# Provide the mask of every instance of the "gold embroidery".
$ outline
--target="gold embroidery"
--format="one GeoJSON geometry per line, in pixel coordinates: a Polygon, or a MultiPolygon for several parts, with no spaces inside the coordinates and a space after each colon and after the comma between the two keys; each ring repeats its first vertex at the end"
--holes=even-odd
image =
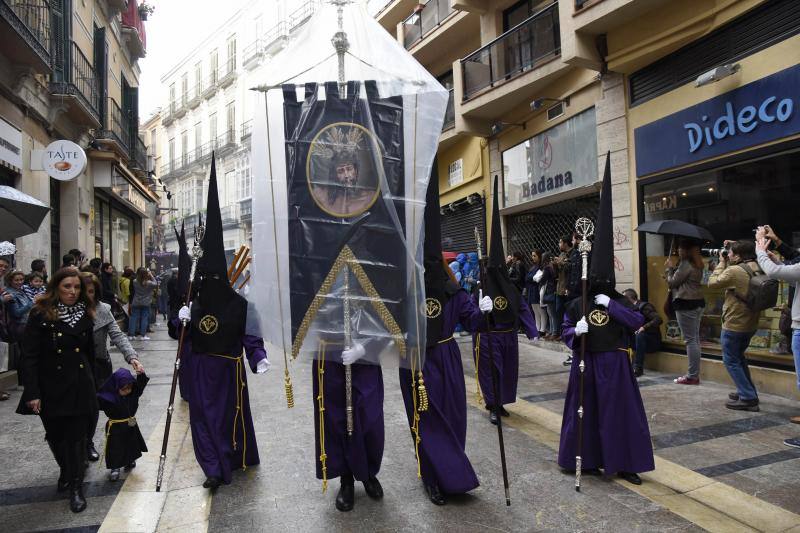
{"type": "Polygon", "coordinates": [[[391,313],[381,299],[379,294],[363,269],[357,260],[349,246],[344,246],[313,300],[302,321],[292,346],[292,358],[296,359],[310,327],[316,315],[322,306],[338,275],[343,268],[349,268],[354,275],[360,286],[367,295],[369,300],[381,321],[393,338],[398,347],[399,353],[403,359],[406,355],[406,344],[401,330],[391,313]]]}
{"type": "Polygon", "coordinates": [[[595,310],[590,312],[589,318],[589,322],[593,325],[599,327],[603,327],[608,324],[609,320],[609,314],[605,311],[599,310],[595,310]]]}
{"type": "Polygon", "coordinates": [[[442,308],[441,304],[438,299],[432,298],[427,298],[425,302],[425,309],[426,317],[430,319],[437,318],[441,314],[442,308]]]}
{"type": "Polygon", "coordinates": [[[214,316],[210,315],[206,315],[200,319],[199,324],[199,330],[203,333],[209,335],[214,334],[218,329],[219,325],[218,321],[214,316]]]}
{"type": "Polygon", "coordinates": [[[497,310],[501,311],[505,310],[508,306],[508,302],[506,298],[502,296],[499,296],[494,299],[494,306],[497,310]]]}

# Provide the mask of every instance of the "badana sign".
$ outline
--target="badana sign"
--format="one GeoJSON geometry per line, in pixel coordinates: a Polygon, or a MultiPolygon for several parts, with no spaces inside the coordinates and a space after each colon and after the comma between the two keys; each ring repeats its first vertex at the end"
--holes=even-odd
{"type": "Polygon", "coordinates": [[[49,176],[57,180],[66,181],[73,179],[82,173],[86,166],[87,159],[84,150],[78,145],[71,141],[65,140],[59,140],[52,143],[44,150],[42,158],[42,166],[49,176]]]}
{"type": "Polygon", "coordinates": [[[597,159],[595,109],[591,108],[550,129],[503,152],[503,170],[505,201],[504,207],[511,207],[589,185],[597,181],[597,159]]]}
{"type": "Polygon", "coordinates": [[[635,130],[637,176],[642,176],[783,138],[800,132],[800,113],[798,109],[800,90],[800,65],[784,70],[641,127],[635,130]]]}

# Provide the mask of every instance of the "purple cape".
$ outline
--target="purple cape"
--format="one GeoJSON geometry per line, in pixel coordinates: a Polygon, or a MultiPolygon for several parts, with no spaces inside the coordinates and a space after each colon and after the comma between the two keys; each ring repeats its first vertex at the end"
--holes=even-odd
{"type": "Polygon", "coordinates": [[[255,373],[258,362],[266,358],[262,338],[246,335],[242,338],[239,349],[227,355],[241,354],[244,349],[248,361],[239,363],[233,359],[216,355],[193,352],[190,338],[187,334],[184,339],[185,353],[189,354],[188,358],[182,361],[183,376],[190,376],[191,380],[184,383],[189,398],[190,424],[193,445],[197,461],[207,477],[217,477],[230,484],[232,470],[259,464],[259,458],[248,394],[245,364],[249,364],[251,370],[255,373]],[[238,387],[241,391],[241,405],[238,404],[238,387]]]}
{"type": "MultiPolygon", "coordinates": [[[[481,321],[482,331],[473,334],[473,357],[477,362],[480,387],[486,406],[494,406],[494,394],[492,380],[490,360],[494,362],[498,378],[498,387],[501,398],[501,405],[514,403],[516,399],[519,365],[519,350],[518,335],[514,324],[496,324],[490,333],[486,333],[485,321],[481,321]]],[[[521,297],[519,315],[519,324],[525,331],[528,338],[532,339],[539,335],[534,318],[527,303],[521,297]]]]}
{"type": "MultiPolygon", "coordinates": [[[[419,444],[419,459],[423,481],[429,485],[437,485],[441,491],[447,494],[466,493],[480,484],[465,451],[467,419],[466,391],[460,349],[452,336],[457,324],[461,323],[467,330],[474,330],[483,316],[464,290],[460,290],[444,305],[441,338],[445,341],[427,350],[423,370],[423,377],[429,401],[428,410],[420,413],[419,431],[421,440],[419,444]]],[[[413,424],[414,411],[412,389],[415,385],[409,369],[400,369],[400,383],[409,424],[413,424]]]]}
{"type": "MultiPolygon", "coordinates": [[[[612,352],[586,352],[584,382],[582,464],[582,469],[603,468],[606,474],[621,472],[639,473],[653,470],[655,466],[648,423],[639,389],[627,352],[620,350],[612,352]]],[[[574,354],[565,401],[558,458],[558,464],[565,469],[575,470],[580,374],[578,367],[580,343],[574,332],[574,324],[565,314],[562,336],[574,354]]],[[[630,309],[612,300],[609,304],[608,312],[612,319],[623,324],[632,332],[644,324],[644,317],[634,309],[630,309]]],[[[628,339],[620,339],[620,349],[628,346],[628,339]]]]}
{"type": "Polygon", "coordinates": [[[111,404],[119,403],[123,398],[118,391],[126,385],[135,383],[136,379],[129,369],[119,368],[103,383],[97,394],[99,398],[111,404]]]}
{"type": "MultiPolygon", "coordinates": [[[[324,418],[324,432],[327,480],[351,473],[356,480],[363,481],[376,476],[380,469],[384,447],[384,425],[383,412],[384,392],[381,366],[371,364],[352,364],[353,435],[348,437],[346,429],[345,366],[329,359],[324,362],[323,386],[324,418]]],[[[312,361],[313,403],[315,427],[316,475],[319,480],[323,478],[322,465],[320,459],[321,452],[318,395],[319,397],[318,360],[312,361]]]]}

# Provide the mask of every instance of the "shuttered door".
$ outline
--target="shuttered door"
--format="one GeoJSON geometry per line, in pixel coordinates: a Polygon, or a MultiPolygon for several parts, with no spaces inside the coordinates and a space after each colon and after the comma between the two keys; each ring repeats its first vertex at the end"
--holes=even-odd
{"type": "Polygon", "coordinates": [[[441,219],[442,229],[442,250],[458,253],[466,253],[476,251],[476,247],[474,231],[475,227],[479,229],[485,254],[486,246],[486,215],[484,201],[475,194],[476,199],[473,204],[464,203],[454,206],[454,211],[447,207],[444,208],[444,214],[441,219]]]}
{"type": "Polygon", "coordinates": [[[581,217],[585,217],[595,220],[597,215],[599,204],[599,194],[572,199],[545,206],[528,212],[512,215],[507,218],[507,230],[508,240],[506,248],[507,254],[519,251],[527,258],[532,250],[537,249],[557,253],[559,239],[563,236],[572,234],[576,220],[581,217]]]}

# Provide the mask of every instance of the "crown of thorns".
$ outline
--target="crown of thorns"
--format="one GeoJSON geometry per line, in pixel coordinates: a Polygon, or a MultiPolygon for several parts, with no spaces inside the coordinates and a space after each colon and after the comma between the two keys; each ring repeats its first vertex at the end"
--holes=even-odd
{"type": "Polygon", "coordinates": [[[344,157],[354,157],[357,151],[363,147],[361,145],[364,138],[364,133],[358,128],[352,127],[345,133],[343,128],[337,127],[333,127],[326,131],[313,146],[312,151],[313,155],[326,160],[330,160],[335,157],[339,158],[344,157]]]}

